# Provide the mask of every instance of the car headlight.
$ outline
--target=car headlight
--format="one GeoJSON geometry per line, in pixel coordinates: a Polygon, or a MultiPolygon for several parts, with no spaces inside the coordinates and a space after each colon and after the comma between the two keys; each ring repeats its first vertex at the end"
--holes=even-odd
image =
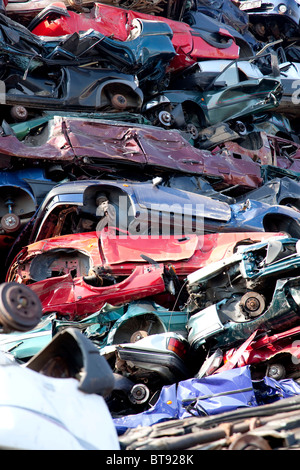
{"type": "Polygon", "coordinates": [[[284,4],[280,4],[278,7],[279,12],[281,13],[285,13],[287,10],[287,6],[284,4]]]}

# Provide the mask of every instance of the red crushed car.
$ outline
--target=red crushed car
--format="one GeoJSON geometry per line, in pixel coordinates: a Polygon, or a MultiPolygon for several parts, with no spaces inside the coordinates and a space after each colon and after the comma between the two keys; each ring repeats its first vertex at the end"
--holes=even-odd
{"type": "MultiPolygon", "coordinates": [[[[115,40],[125,41],[128,37],[132,27],[132,21],[137,18],[153,21],[154,17],[151,15],[99,3],[95,3],[94,9],[89,13],[78,13],[68,10],[63,3],[57,2],[44,10],[32,21],[29,27],[33,33],[39,36],[61,36],[76,32],[88,30],[92,28],[97,31],[106,36],[112,36],[115,40]]],[[[231,34],[222,25],[213,35],[206,32],[200,33],[184,22],[172,20],[161,16],[155,16],[155,21],[162,21],[167,23],[171,28],[173,32],[173,37],[172,42],[176,52],[176,57],[171,61],[168,72],[178,71],[194,64],[199,58],[222,59],[237,59],[239,56],[239,48],[231,34]]],[[[207,18],[208,23],[211,20],[207,18]]]]}
{"type": "Polygon", "coordinates": [[[102,231],[99,238],[97,232],[77,233],[38,241],[24,248],[15,258],[7,272],[7,280],[18,282],[29,286],[40,298],[44,314],[53,312],[71,320],[79,319],[98,311],[107,303],[119,305],[138,299],[149,297],[173,309],[177,294],[176,282],[182,283],[186,275],[203,266],[231,255],[237,244],[263,240],[275,235],[266,232],[236,233],[216,233],[205,235],[192,235],[181,238],[174,236],[167,238],[157,236],[145,238],[137,236],[124,236],[102,231]]]}
{"type": "Polygon", "coordinates": [[[297,326],[279,333],[262,333],[257,330],[241,345],[237,348],[231,349],[225,352],[223,357],[224,365],[215,371],[217,373],[237,367],[242,367],[247,365],[251,365],[253,378],[260,379],[266,375],[271,377],[276,380],[287,378],[299,379],[300,375],[300,326],[297,326]]]}

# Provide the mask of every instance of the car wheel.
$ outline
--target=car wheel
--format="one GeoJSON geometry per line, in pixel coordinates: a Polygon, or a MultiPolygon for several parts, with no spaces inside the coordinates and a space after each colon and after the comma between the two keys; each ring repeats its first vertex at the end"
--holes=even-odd
{"type": "Polygon", "coordinates": [[[41,319],[42,313],[42,308],[41,303],[36,293],[27,286],[12,282],[10,283],[4,283],[0,285],[0,322],[6,331],[29,331],[35,327],[41,319]]]}

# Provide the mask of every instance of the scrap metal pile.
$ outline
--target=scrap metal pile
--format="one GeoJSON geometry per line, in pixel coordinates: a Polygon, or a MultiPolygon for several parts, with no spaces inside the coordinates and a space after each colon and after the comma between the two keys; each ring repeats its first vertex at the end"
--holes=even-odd
{"type": "Polygon", "coordinates": [[[1,335],[0,448],[57,448],[117,450],[279,449],[300,448],[300,201],[300,3],[296,0],[189,0],[107,0],[102,3],[81,0],[61,2],[5,0],[0,7],[0,259],[1,263],[0,310],[1,335]],[[5,416],[8,411],[14,425],[5,416]]]}

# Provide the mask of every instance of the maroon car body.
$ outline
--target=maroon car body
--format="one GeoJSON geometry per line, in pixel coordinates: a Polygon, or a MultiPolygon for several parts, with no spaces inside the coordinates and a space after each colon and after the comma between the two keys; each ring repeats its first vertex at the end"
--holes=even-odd
{"type": "Polygon", "coordinates": [[[179,131],[163,129],[153,126],[98,119],[85,119],[56,116],[48,122],[45,120],[43,132],[31,135],[20,141],[14,134],[0,137],[0,151],[1,157],[0,168],[6,168],[15,162],[19,164],[31,164],[40,162],[43,167],[57,162],[68,167],[72,166],[76,176],[82,175],[82,169],[97,172],[102,171],[111,173],[126,168],[135,167],[143,170],[143,175],[157,176],[158,172],[170,174],[170,171],[192,175],[202,175],[217,183],[219,188],[234,186],[238,186],[247,190],[257,188],[262,184],[261,169],[260,164],[253,161],[251,157],[246,155],[238,159],[231,155],[197,149],[183,137],[179,131]]]}
{"type": "Polygon", "coordinates": [[[282,169],[291,171],[296,173],[300,173],[300,144],[278,136],[268,134],[264,132],[260,132],[259,137],[261,141],[261,144],[258,149],[248,149],[242,146],[236,141],[228,141],[221,144],[212,149],[212,154],[219,154],[223,152],[227,155],[237,159],[247,156],[256,162],[258,162],[262,165],[270,165],[282,169]]]}

